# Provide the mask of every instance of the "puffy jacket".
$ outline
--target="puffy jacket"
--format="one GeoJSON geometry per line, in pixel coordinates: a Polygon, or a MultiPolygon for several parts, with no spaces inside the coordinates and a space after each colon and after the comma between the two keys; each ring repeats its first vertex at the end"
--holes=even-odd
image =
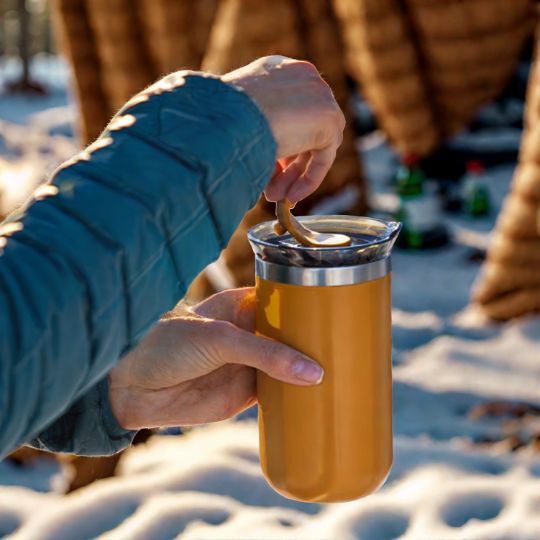
{"type": "Polygon", "coordinates": [[[194,73],[169,75],[127,103],[96,142],[56,171],[48,185],[38,191],[21,216],[12,217],[4,226],[0,255],[0,457],[26,441],[44,449],[99,456],[116,452],[131,443],[133,433],[120,428],[109,408],[106,374],[122,356],[136,346],[162,314],[177,304],[196,275],[219,255],[247,210],[255,204],[273,171],[276,146],[266,120],[249,96],[217,79],[194,73]]]}

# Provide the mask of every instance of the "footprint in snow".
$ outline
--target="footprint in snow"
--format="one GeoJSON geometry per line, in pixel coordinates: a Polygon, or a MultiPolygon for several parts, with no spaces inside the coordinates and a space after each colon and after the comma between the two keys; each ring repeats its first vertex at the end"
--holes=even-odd
{"type": "Polygon", "coordinates": [[[364,515],[352,526],[352,531],[356,538],[363,540],[394,540],[399,538],[404,535],[409,525],[409,516],[402,512],[381,510],[382,511],[374,511],[364,515]]]}
{"type": "Polygon", "coordinates": [[[202,522],[214,526],[219,526],[230,518],[231,513],[222,509],[188,509],[174,508],[157,511],[154,507],[146,509],[143,507],[141,511],[134,515],[131,519],[131,523],[127,523],[115,531],[110,532],[108,538],[112,539],[117,538],[136,540],[168,540],[178,537],[192,522],[202,522]]]}
{"type": "Polygon", "coordinates": [[[259,456],[258,452],[245,448],[238,447],[236,448],[232,448],[227,451],[228,454],[234,457],[236,457],[254,464],[259,464],[259,456]]]}
{"type": "Polygon", "coordinates": [[[0,510],[0,538],[3,538],[14,532],[20,525],[20,518],[14,514],[10,512],[0,510]]]}
{"type": "Polygon", "coordinates": [[[471,493],[463,496],[456,497],[444,505],[441,512],[441,516],[445,523],[450,526],[456,528],[461,527],[471,520],[475,519],[486,521],[496,518],[500,513],[504,506],[504,501],[499,497],[495,495],[486,493],[471,493]]]}

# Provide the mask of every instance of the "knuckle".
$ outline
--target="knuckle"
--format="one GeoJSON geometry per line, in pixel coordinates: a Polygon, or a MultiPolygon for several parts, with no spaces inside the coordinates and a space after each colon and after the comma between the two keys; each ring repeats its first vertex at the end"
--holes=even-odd
{"type": "Polygon", "coordinates": [[[343,113],[343,112],[335,100],[334,100],[332,104],[332,114],[335,121],[341,130],[345,127],[345,122],[346,124],[345,117],[343,113]]]}
{"type": "Polygon", "coordinates": [[[212,320],[207,324],[211,324],[215,332],[224,336],[228,337],[232,337],[234,333],[235,327],[229,321],[221,320],[212,320]]]}
{"type": "Polygon", "coordinates": [[[305,83],[311,83],[316,87],[314,88],[319,88],[325,84],[318,71],[315,65],[310,62],[306,60],[297,60],[294,64],[300,75],[300,72],[305,79],[305,83]]]}
{"type": "Polygon", "coordinates": [[[312,73],[314,73],[318,75],[318,73],[317,69],[313,63],[307,60],[298,60],[297,59],[296,64],[303,67],[308,71],[312,73]]]}
{"type": "Polygon", "coordinates": [[[272,66],[273,66],[282,62],[288,58],[282,55],[274,54],[272,55],[267,55],[261,58],[262,63],[272,66]]]}
{"type": "Polygon", "coordinates": [[[219,320],[214,320],[207,323],[212,326],[212,333],[217,336],[219,340],[223,342],[227,349],[232,349],[235,353],[238,348],[238,333],[236,327],[231,323],[227,321],[219,320]]]}
{"type": "Polygon", "coordinates": [[[277,343],[270,341],[262,348],[261,354],[261,361],[266,371],[275,373],[280,371],[282,354],[282,347],[277,343]]]}
{"type": "Polygon", "coordinates": [[[307,174],[302,180],[303,184],[308,188],[310,188],[318,186],[319,182],[319,178],[314,174],[307,174]]]}

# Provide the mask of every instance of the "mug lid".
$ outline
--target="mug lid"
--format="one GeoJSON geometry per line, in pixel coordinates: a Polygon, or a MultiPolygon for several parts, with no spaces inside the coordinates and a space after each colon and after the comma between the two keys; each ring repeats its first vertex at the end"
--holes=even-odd
{"type": "Polygon", "coordinates": [[[366,217],[339,215],[307,216],[297,218],[308,227],[320,232],[343,233],[351,236],[352,242],[350,246],[317,248],[300,245],[289,233],[278,235],[273,228],[277,221],[269,221],[261,223],[251,228],[248,232],[248,238],[258,259],[279,265],[309,268],[325,268],[354,266],[371,263],[388,257],[401,228],[401,223],[393,221],[387,221],[366,217]]]}

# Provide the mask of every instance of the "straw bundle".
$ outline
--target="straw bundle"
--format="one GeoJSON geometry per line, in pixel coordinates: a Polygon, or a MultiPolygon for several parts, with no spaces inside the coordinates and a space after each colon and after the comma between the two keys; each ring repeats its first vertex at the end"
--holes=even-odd
{"type": "Polygon", "coordinates": [[[60,34],[62,48],[70,60],[73,68],[76,93],[81,112],[81,131],[83,142],[87,143],[97,137],[113,114],[126,100],[152,82],[160,75],[180,69],[199,69],[215,14],[218,0],[103,0],[54,0],[55,22],[60,34]]]}
{"type": "Polygon", "coordinates": [[[415,0],[410,3],[411,22],[417,33],[420,53],[427,71],[427,77],[444,136],[452,135],[469,121],[479,105],[495,98],[502,90],[512,75],[526,39],[532,33],[531,16],[531,2],[527,0],[470,0],[463,2],[448,0],[435,2],[431,0],[415,0]]]}
{"type": "MultiPolygon", "coordinates": [[[[327,196],[333,196],[345,187],[357,191],[357,198],[355,202],[342,210],[358,214],[365,213],[367,205],[367,192],[354,139],[354,133],[352,127],[353,120],[350,110],[350,95],[346,80],[345,53],[345,47],[341,35],[339,25],[330,0],[296,0],[298,22],[297,25],[302,33],[305,51],[303,56],[314,63],[332,89],[336,99],[345,114],[347,121],[342,144],[338,150],[336,159],[325,181],[316,192],[314,202],[327,196]]],[[[310,211],[309,207],[305,208],[300,205],[298,211],[310,211]]]]}
{"type": "Polygon", "coordinates": [[[81,115],[79,119],[79,131],[84,142],[89,142],[97,137],[107,123],[112,114],[112,110],[104,93],[101,81],[101,67],[94,40],[94,36],[90,27],[86,7],[86,0],[56,0],[54,13],[55,23],[61,42],[61,47],[70,59],[73,72],[74,87],[81,115]]]}
{"type": "Polygon", "coordinates": [[[348,49],[348,61],[351,71],[359,81],[368,100],[372,105],[384,130],[402,153],[427,154],[439,144],[444,137],[454,134],[468,122],[479,105],[494,98],[502,90],[512,74],[524,43],[531,32],[531,0],[466,0],[332,0],[341,21],[348,49]]]}
{"type": "Polygon", "coordinates": [[[440,140],[433,109],[409,22],[400,4],[394,0],[334,0],[335,9],[342,25],[344,38],[347,45],[347,60],[351,73],[358,81],[368,101],[373,108],[381,125],[400,152],[424,155],[434,148],[440,140]]]}
{"type": "Polygon", "coordinates": [[[194,68],[198,69],[201,64],[217,6],[217,0],[151,0],[137,0],[138,11],[143,31],[143,38],[150,55],[153,64],[161,75],[181,69],[194,68]]]}
{"type": "Polygon", "coordinates": [[[540,94],[538,90],[540,83],[539,47],[537,38],[536,60],[529,83],[526,122],[526,131],[522,145],[519,164],[514,175],[511,191],[507,198],[501,211],[483,270],[473,290],[472,301],[480,305],[485,313],[493,319],[504,320],[534,312],[540,312],[540,122],[540,94]]]}
{"type": "Polygon", "coordinates": [[[256,0],[222,0],[219,5],[215,21],[202,65],[203,70],[219,74],[225,73],[250,62],[258,57],[277,53],[293,57],[302,48],[301,39],[295,28],[296,20],[294,6],[290,0],[276,0],[270,3],[256,0]]]}
{"type": "Polygon", "coordinates": [[[137,13],[135,9],[136,4],[129,0],[91,0],[86,2],[90,25],[95,36],[95,41],[102,68],[101,73],[101,82],[109,103],[114,110],[120,108],[128,98],[141,90],[157,77],[157,70],[150,60],[144,41],[137,13]]]}

